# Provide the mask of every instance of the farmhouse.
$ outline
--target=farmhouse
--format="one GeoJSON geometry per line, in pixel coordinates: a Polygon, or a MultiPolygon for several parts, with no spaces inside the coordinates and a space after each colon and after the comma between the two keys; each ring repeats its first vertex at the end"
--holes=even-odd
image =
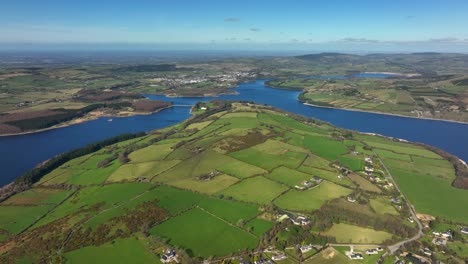
{"type": "Polygon", "coordinates": [[[322,179],[316,176],[313,176],[310,180],[316,183],[317,184],[321,183],[322,181],[322,179]]]}
{"type": "Polygon", "coordinates": [[[178,263],[177,255],[175,251],[176,250],[171,249],[167,248],[169,249],[166,249],[165,254],[162,255],[160,259],[160,260],[162,263],[166,263],[177,262],[178,263]]]}
{"type": "Polygon", "coordinates": [[[307,188],[313,187],[312,186],[313,184],[312,183],[308,181],[305,181],[301,183],[306,187],[307,188]]]}
{"type": "Polygon", "coordinates": [[[464,234],[468,234],[468,227],[461,227],[460,230],[460,232],[464,234]]]}
{"type": "Polygon", "coordinates": [[[356,252],[352,252],[348,255],[350,259],[354,260],[358,259],[356,260],[361,260],[363,259],[363,255],[360,253],[356,252]]]}
{"type": "Polygon", "coordinates": [[[393,203],[398,204],[402,203],[401,202],[401,200],[397,197],[393,197],[389,200],[393,203]]]}
{"type": "Polygon", "coordinates": [[[272,255],[272,260],[274,261],[278,261],[286,259],[287,257],[284,253],[280,252],[282,253],[277,254],[273,256],[272,255]]]}
{"type": "Polygon", "coordinates": [[[354,197],[348,196],[347,199],[347,201],[352,203],[356,202],[356,199],[354,197]]]}
{"type": "Polygon", "coordinates": [[[423,254],[427,255],[428,256],[432,256],[432,251],[428,248],[427,247],[423,249],[423,254]]]}
{"type": "Polygon", "coordinates": [[[344,177],[343,175],[338,175],[337,178],[341,180],[345,178],[344,177]]]}
{"type": "Polygon", "coordinates": [[[378,253],[377,249],[369,249],[364,252],[368,255],[371,255],[378,254],[378,253]]]}
{"type": "Polygon", "coordinates": [[[299,216],[295,218],[293,217],[291,218],[291,222],[292,221],[294,225],[298,225],[305,226],[310,224],[310,219],[304,216],[299,216]]]}
{"type": "Polygon", "coordinates": [[[301,253],[305,253],[311,250],[313,249],[311,248],[313,248],[311,244],[307,244],[309,245],[304,245],[300,246],[300,249],[301,253]]]}
{"type": "Polygon", "coordinates": [[[452,239],[453,238],[453,234],[452,230],[447,230],[449,231],[444,232],[440,235],[443,235],[441,236],[448,239],[452,239]]]}
{"type": "Polygon", "coordinates": [[[364,159],[366,163],[373,164],[372,158],[371,157],[367,157],[364,159]]]}

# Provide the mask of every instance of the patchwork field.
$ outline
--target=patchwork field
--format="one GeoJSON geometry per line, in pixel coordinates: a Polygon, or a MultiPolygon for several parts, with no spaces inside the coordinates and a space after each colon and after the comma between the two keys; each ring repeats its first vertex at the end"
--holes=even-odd
{"type": "Polygon", "coordinates": [[[323,182],[309,190],[303,191],[291,190],[282,196],[275,200],[275,204],[281,208],[296,211],[309,211],[319,209],[321,205],[330,200],[338,198],[350,194],[353,190],[348,189],[327,181],[323,181],[323,182]]]}
{"type": "MultiPolygon", "coordinates": [[[[185,123],[158,131],[152,134],[103,147],[95,152],[65,162],[39,179],[30,189],[11,196],[0,204],[0,243],[7,246],[15,236],[15,248],[6,248],[0,259],[1,263],[8,263],[20,255],[31,262],[54,262],[55,258],[64,258],[71,263],[99,261],[105,262],[128,263],[130,259],[139,262],[158,262],[160,252],[167,247],[174,248],[180,254],[201,261],[207,258],[222,261],[223,256],[240,256],[259,247],[293,248],[299,244],[308,243],[326,245],[331,235],[340,243],[379,243],[391,239],[395,242],[407,235],[417,232],[412,226],[403,224],[408,214],[407,209],[396,210],[389,200],[397,191],[381,187],[386,184],[384,169],[376,157],[381,158],[417,211],[464,223],[468,216],[460,207],[467,199],[465,190],[452,188],[451,183],[455,177],[452,164],[431,151],[408,144],[337,129],[325,124],[275,111],[268,107],[234,103],[228,109],[202,119],[196,115],[185,123]],[[373,158],[375,171],[381,183],[364,174],[364,158],[373,158]],[[278,221],[284,214],[291,218],[302,215],[311,219],[305,228],[295,225],[289,220],[278,221]],[[350,202],[347,197],[356,197],[356,202],[350,202]]],[[[306,255],[305,263],[355,263],[338,250],[328,249],[315,254],[315,249],[306,255]]],[[[278,263],[296,263],[292,257],[278,263]]],[[[376,259],[370,257],[358,263],[370,263],[376,259]]]]}

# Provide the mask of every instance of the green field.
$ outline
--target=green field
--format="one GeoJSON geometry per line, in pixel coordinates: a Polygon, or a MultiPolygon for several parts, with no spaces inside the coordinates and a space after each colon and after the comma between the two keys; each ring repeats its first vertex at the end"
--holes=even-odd
{"type": "Polygon", "coordinates": [[[120,203],[126,202],[149,189],[152,185],[137,183],[128,183],[126,184],[116,184],[106,185],[101,187],[95,186],[83,188],[72,197],[56,208],[45,217],[39,221],[37,225],[42,225],[70,214],[92,206],[97,204],[101,204],[102,208],[108,208],[120,203]]]}
{"type": "Polygon", "coordinates": [[[181,160],[170,160],[166,161],[145,162],[134,164],[129,163],[121,166],[108,177],[106,181],[109,182],[116,182],[120,181],[129,180],[127,181],[135,180],[140,177],[143,177],[147,179],[151,179],[155,176],[173,167],[178,164],[181,160]]]}
{"type": "Polygon", "coordinates": [[[66,197],[72,193],[71,191],[58,189],[33,188],[23,192],[19,193],[11,197],[5,201],[0,204],[2,205],[40,205],[57,204],[64,200],[66,197]]]}
{"type": "MultiPolygon", "coordinates": [[[[467,191],[451,187],[455,174],[452,164],[433,153],[418,146],[334,128],[327,124],[277,112],[266,106],[253,106],[246,104],[234,103],[221,114],[200,118],[196,115],[184,123],[144,136],[105,147],[95,152],[66,162],[35,183],[32,188],[14,195],[0,204],[0,239],[6,245],[14,245],[14,250],[6,247],[0,256],[0,262],[10,263],[12,258],[27,262],[50,262],[50,255],[57,251],[69,262],[125,262],[146,263],[159,262],[157,252],[169,247],[195,258],[238,256],[248,250],[255,250],[259,244],[270,243],[278,248],[289,247],[289,259],[278,263],[295,263],[294,246],[300,243],[327,242],[325,236],[335,237],[338,243],[379,243],[391,239],[399,241],[395,230],[410,234],[414,225],[408,225],[406,209],[396,210],[390,201],[391,197],[398,194],[379,187],[362,175],[365,156],[374,155],[370,150],[363,150],[368,142],[390,170],[399,186],[419,213],[428,213],[438,216],[436,227],[457,229],[468,217],[462,205],[468,202],[467,191]],[[309,216],[312,220],[308,227],[295,227],[288,221],[278,224],[275,218],[285,212],[309,216]],[[296,187],[305,181],[314,182],[309,189],[299,191],[296,187]],[[345,198],[351,194],[356,195],[358,202],[352,203],[345,198]],[[343,173],[341,165],[357,172],[343,173]],[[324,179],[316,184],[311,177],[324,179]],[[446,219],[456,222],[448,226],[446,219]]],[[[351,261],[343,254],[345,247],[305,254],[306,263],[375,263],[379,256],[367,256],[361,261],[351,261]]],[[[374,157],[376,173],[381,174],[382,167],[374,157]]],[[[459,254],[464,254],[458,243],[451,246],[459,254]]]]}
{"type": "Polygon", "coordinates": [[[165,158],[172,150],[172,148],[173,144],[166,144],[162,145],[151,145],[147,147],[143,148],[131,153],[129,157],[132,163],[138,163],[152,161],[160,160],[165,158]]]}
{"type": "Polygon", "coordinates": [[[251,202],[261,204],[266,204],[272,201],[276,197],[288,189],[286,186],[280,184],[260,176],[256,177],[250,178],[230,187],[221,193],[225,196],[232,197],[237,200],[242,201],[251,202]]]}
{"type": "Polygon", "coordinates": [[[49,210],[51,209],[51,206],[39,205],[41,206],[0,206],[0,228],[10,233],[15,234],[21,231],[25,228],[32,224],[41,217],[49,210]]]}
{"type": "Polygon", "coordinates": [[[160,263],[159,258],[146,247],[146,241],[140,238],[129,238],[125,239],[118,239],[106,244],[97,247],[93,246],[86,247],[63,254],[68,263],[123,263],[121,264],[130,263],[160,263]]]}
{"type": "Polygon", "coordinates": [[[370,201],[370,205],[375,212],[379,214],[383,214],[398,215],[398,213],[394,207],[392,206],[390,201],[389,200],[389,199],[382,198],[378,197],[380,198],[371,199],[370,201]]]}
{"type": "Polygon", "coordinates": [[[194,256],[206,257],[211,256],[221,256],[249,248],[254,248],[257,243],[257,238],[245,231],[235,226],[228,224],[214,216],[207,213],[200,209],[193,209],[185,213],[161,224],[151,229],[151,234],[169,239],[170,244],[183,247],[194,256]]]}
{"type": "Polygon", "coordinates": [[[275,200],[275,204],[279,207],[284,209],[296,211],[312,211],[318,209],[326,202],[330,200],[338,198],[350,194],[353,190],[348,189],[327,181],[323,181],[323,182],[309,190],[303,191],[291,190],[286,193],[275,200]]]}
{"type": "Polygon", "coordinates": [[[287,168],[288,167],[279,167],[275,169],[269,174],[268,174],[264,176],[275,181],[283,183],[291,187],[295,187],[293,186],[298,185],[300,186],[302,181],[306,181],[304,180],[310,181],[311,177],[311,175],[295,170],[287,168]]]}
{"type": "Polygon", "coordinates": [[[462,223],[468,223],[468,210],[461,210],[461,204],[468,204],[468,192],[464,190],[455,188],[451,186],[451,182],[455,177],[453,168],[446,168],[438,166],[432,166],[430,162],[422,163],[410,163],[401,161],[397,161],[389,159],[383,159],[385,163],[403,192],[405,193],[411,203],[415,206],[417,211],[462,223]],[[433,195],[435,193],[438,195],[433,195]]]}
{"type": "Polygon", "coordinates": [[[378,244],[392,237],[392,235],[386,232],[382,231],[378,231],[368,228],[361,227],[342,223],[338,224],[334,224],[330,229],[325,232],[326,235],[335,237],[338,243],[346,243],[369,244],[378,244]]]}

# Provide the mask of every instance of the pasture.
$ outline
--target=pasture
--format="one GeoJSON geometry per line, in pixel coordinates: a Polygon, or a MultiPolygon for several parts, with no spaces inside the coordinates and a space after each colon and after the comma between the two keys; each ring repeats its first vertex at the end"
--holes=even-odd
{"type": "Polygon", "coordinates": [[[303,191],[299,191],[294,189],[290,190],[286,193],[274,201],[275,205],[279,207],[287,210],[298,211],[311,211],[319,209],[324,203],[330,200],[338,198],[350,194],[352,190],[335,184],[327,181],[323,181],[319,185],[308,190],[303,191]]]}
{"type": "Polygon", "coordinates": [[[168,240],[171,245],[184,247],[189,255],[203,257],[228,255],[228,254],[246,249],[251,249],[255,247],[258,241],[256,237],[243,230],[238,227],[231,225],[216,217],[200,209],[193,209],[177,217],[175,217],[152,228],[150,232],[152,234],[168,240]]]}
{"type": "Polygon", "coordinates": [[[124,264],[129,263],[160,263],[159,258],[146,247],[146,240],[140,238],[132,237],[130,238],[122,239],[118,239],[100,246],[90,246],[81,248],[64,254],[64,256],[68,263],[120,263],[124,264]]]}
{"type": "Polygon", "coordinates": [[[324,233],[325,235],[335,237],[338,243],[347,243],[370,244],[379,244],[383,242],[388,239],[391,239],[392,235],[389,233],[382,231],[377,231],[372,229],[341,223],[339,224],[335,224],[328,230],[324,233]]]}
{"type": "Polygon", "coordinates": [[[250,202],[260,204],[267,204],[289,188],[285,186],[260,176],[255,177],[247,179],[241,182],[230,187],[222,192],[222,195],[232,197],[237,200],[242,201],[250,202]]]}

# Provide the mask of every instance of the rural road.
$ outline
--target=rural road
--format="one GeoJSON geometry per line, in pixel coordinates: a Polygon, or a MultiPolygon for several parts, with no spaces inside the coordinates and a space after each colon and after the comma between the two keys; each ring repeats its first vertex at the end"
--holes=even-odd
{"type": "Polygon", "coordinates": [[[385,178],[390,181],[391,181],[397,190],[401,195],[404,199],[410,211],[410,213],[412,217],[417,224],[418,228],[418,233],[414,236],[412,237],[392,245],[388,246],[388,248],[390,252],[390,254],[392,254],[396,251],[403,245],[407,243],[418,239],[422,237],[424,235],[423,231],[422,233],[423,227],[416,215],[416,213],[413,205],[409,203],[409,201],[406,197],[401,191],[399,187],[396,183],[392,175],[379,156],[373,151],[374,155],[377,156],[378,159],[380,163],[387,173],[388,177],[385,178]]]}

